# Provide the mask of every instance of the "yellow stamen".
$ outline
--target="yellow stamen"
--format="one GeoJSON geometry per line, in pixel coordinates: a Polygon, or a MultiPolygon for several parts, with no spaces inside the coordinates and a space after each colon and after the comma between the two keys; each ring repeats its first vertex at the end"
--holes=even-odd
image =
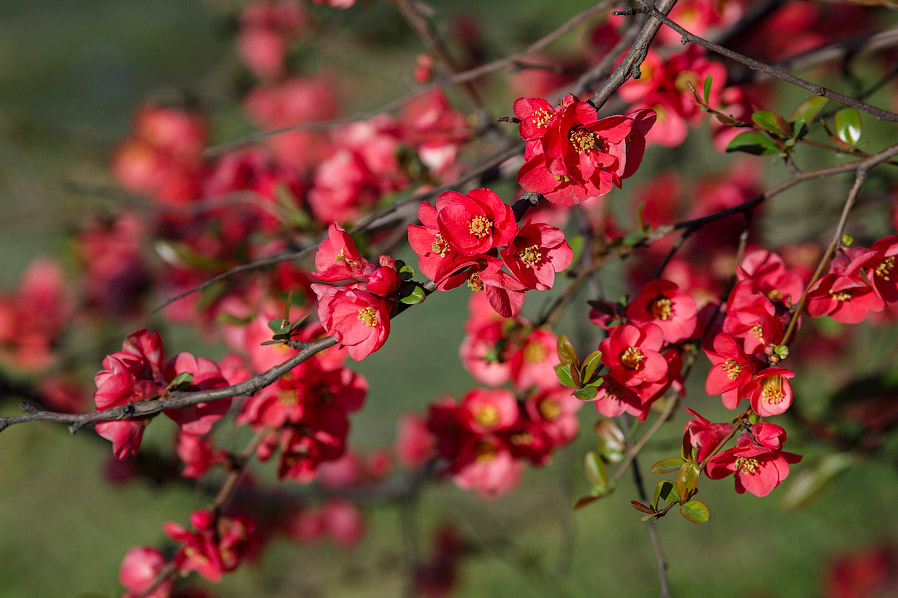
{"type": "Polygon", "coordinates": [[[889,281],[891,272],[895,267],[895,256],[891,256],[886,258],[876,267],[874,272],[876,276],[881,278],[884,280],[889,281]]]}
{"type": "Polygon", "coordinates": [[[650,309],[654,317],[663,321],[666,321],[670,319],[672,314],[672,302],[668,299],[664,297],[659,297],[650,303],[650,309]]]}
{"type": "Polygon", "coordinates": [[[488,236],[493,225],[493,222],[483,216],[479,215],[472,218],[469,222],[469,230],[470,234],[479,239],[488,236]]]}
{"type": "Polygon", "coordinates": [[[487,428],[492,427],[499,423],[500,415],[498,410],[495,406],[486,404],[488,405],[482,405],[474,410],[473,416],[475,421],[480,425],[487,428]]]}
{"type": "Polygon", "coordinates": [[[595,148],[597,144],[596,135],[590,131],[582,129],[574,129],[569,134],[569,139],[577,152],[581,154],[595,148]]]}
{"type": "Polygon", "coordinates": [[[469,289],[473,292],[478,292],[482,291],[484,287],[478,273],[474,271],[468,278],[466,283],[469,289]]]}
{"type": "Polygon", "coordinates": [[[732,359],[728,359],[725,363],[719,365],[727,372],[727,376],[730,381],[735,380],[741,375],[742,367],[736,361],[732,359]]]}
{"type": "Polygon", "coordinates": [[[543,418],[544,418],[548,421],[555,421],[562,415],[562,410],[560,406],[556,401],[549,399],[545,399],[538,404],[538,409],[543,418]]]}
{"type": "Polygon", "coordinates": [[[645,357],[641,350],[635,347],[629,347],[620,354],[620,362],[627,368],[633,370],[637,369],[645,358],[645,357]]]}
{"type": "Polygon", "coordinates": [[[535,244],[520,251],[518,255],[522,262],[524,263],[526,268],[530,268],[538,263],[543,259],[538,245],[535,244]]]}
{"type": "Polygon", "coordinates": [[[436,254],[444,258],[447,253],[449,249],[448,244],[445,240],[440,233],[437,233],[434,238],[431,248],[432,253],[436,254]]]}
{"type": "Polygon", "coordinates": [[[783,377],[780,375],[774,375],[764,379],[763,384],[762,399],[771,404],[775,405],[781,402],[785,397],[783,390],[783,377]]]}
{"type": "Polygon", "coordinates": [[[735,462],[735,468],[742,473],[752,475],[758,472],[759,468],[759,463],[755,458],[738,457],[735,462]]]}
{"type": "Polygon", "coordinates": [[[545,346],[541,343],[537,341],[533,341],[526,344],[523,349],[523,354],[525,362],[533,364],[534,363],[541,363],[547,358],[548,352],[545,346]]]}
{"type": "Polygon", "coordinates": [[[378,323],[377,317],[377,313],[375,309],[371,307],[366,307],[364,308],[359,308],[357,318],[364,323],[367,327],[375,327],[378,323]]]}

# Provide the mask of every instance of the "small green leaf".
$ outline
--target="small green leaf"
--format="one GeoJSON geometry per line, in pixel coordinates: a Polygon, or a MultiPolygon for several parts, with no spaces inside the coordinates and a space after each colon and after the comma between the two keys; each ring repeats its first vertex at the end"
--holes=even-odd
{"type": "Polygon", "coordinates": [[[188,372],[181,372],[172,380],[166,388],[165,391],[174,390],[190,385],[193,381],[194,377],[192,373],[188,372]]]}
{"type": "Polygon", "coordinates": [[[597,393],[597,387],[587,386],[576,390],[573,394],[573,396],[581,400],[586,401],[590,401],[594,399],[597,393]]]}
{"type": "Polygon", "coordinates": [[[766,155],[779,154],[780,150],[776,143],[767,135],[753,131],[749,131],[740,134],[732,140],[726,148],[726,152],[743,152],[755,155],[766,155]]]}
{"type": "Polygon", "coordinates": [[[399,301],[405,304],[412,305],[420,304],[422,302],[426,299],[426,294],[423,289],[423,288],[416,284],[405,282],[400,288],[400,294],[399,301]]]}
{"type": "Polygon", "coordinates": [[[840,140],[849,146],[855,146],[860,142],[862,131],[862,124],[860,114],[857,109],[851,108],[846,108],[836,112],[835,119],[836,134],[840,140]]]}
{"type": "Polygon", "coordinates": [[[710,513],[708,507],[701,501],[693,499],[683,503],[680,507],[680,514],[689,521],[695,523],[705,523],[709,521],[710,517],[710,513]]]}
{"type": "Polygon", "coordinates": [[[604,490],[607,484],[607,473],[603,462],[599,455],[594,451],[589,451],[585,457],[585,466],[586,476],[592,484],[600,490],[604,490]]]}
{"type": "Polygon", "coordinates": [[[557,339],[557,354],[562,365],[576,364],[579,369],[579,360],[575,351],[567,335],[563,334],[557,339]]]}
{"type": "Polygon", "coordinates": [[[637,233],[632,233],[625,236],[622,241],[623,245],[630,247],[630,246],[634,246],[641,242],[645,239],[645,232],[639,232],[637,233]]]}
{"type": "Polygon", "coordinates": [[[681,498],[686,498],[696,489],[700,471],[697,463],[693,461],[686,461],[681,467],[678,474],[676,482],[676,489],[681,498]]]}
{"type": "Polygon", "coordinates": [[[652,465],[651,469],[652,473],[659,474],[667,474],[680,469],[685,462],[685,460],[680,458],[670,458],[668,459],[660,460],[652,465]]]}
{"type": "Polygon", "coordinates": [[[618,463],[623,459],[626,452],[626,443],[624,434],[613,420],[605,418],[598,421],[594,427],[594,431],[598,439],[597,451],[607,463],[618,463]]]}
{"type": "Polygon", "coordinates": [[[260,344],[262,345],[284,344],[283,343],[283,341],[279,340],[268,340],[270,341],[265,341],[260,344]]]}
{"type": "Polygon", "coordinates": [[[408,265],[404,265],[399,268],[398,272],[400,276],[403,281],[409,281],[414,277],[416,273],[413,267],[408,265]]]}
{"type": "Polygon", "coordinates": [[[789,350],[788,346],[784,345],[778,345],[774,347],[774,351],[776,355],[780,357],[780,359],[786,359],[789,354],[789,350]]]}
{"type": "Polygon", "coordinates": [[[268,321],[268,326],[274,334],[281,334],[290,329],[286,326],[287,322],[283,319],[279,318],[268,321]]]}
{"type": "Polygon", "coordinates": [[[581,373],[582,380],[588,383],[591,379],[596,370],[601,358],[602,354],[600,350],[596,350],[587,355],[582,364],[581,373]]]}
{"type": "Polygon", "coordinates": [[[789,121],[796,121],[801,120],[805,123],[812,123],[816,117],[828,102],[827,98],[815,95],[800,103],[795,109],[790,117],[789,121]]]}
{"type": "Polygon", "coordinates": [[[602,385],[604,381],[604,377],[598,377],[594,379],[587,382],[584,386],[585,387],[592,387],[597,389],[602,385]]]}
{"type": "Polygon", "coordinates": [[[712,76],[710,75],[705,78],[703,89],[703,96],[705,105],[709,104],[711,90],[712,88],[712,76]]]}
{"type": "Polygon", "coordinates": [[[787,124],[783,118],[773,112],[765,111],[757,111],[752,114],[752,121],[765,130],[776,135],[785,137],[789,135],[789,129],[787,124]]]}
{"type": "Polygon", "coordinates": [[[842,235],[842,244],[845,246],[850,246],[854,241],[854,237],[846,233],[842,235]]]}
{"type": "Polygon", "coordinates": [[[578,388],[578,385],[574,381],[571,375],[569,367],[562,364],[554,366],[557,376],[561,384],[567,387],[574,388],[578,388]]]}
{"type": "Polygon", "coordinates": [[[660,499],[670,502],[678,502],[681,498],[677,492],[674,483],[668,480],[660,480],[656,488],[656,493],[660,499]]]}
{"type": "Polygon", "coordinates": [[[656,512],[652,508],[640,502],[635,500],[631,500],[630,503],[635,509],[644,513],[653,515],[656,512]]]}

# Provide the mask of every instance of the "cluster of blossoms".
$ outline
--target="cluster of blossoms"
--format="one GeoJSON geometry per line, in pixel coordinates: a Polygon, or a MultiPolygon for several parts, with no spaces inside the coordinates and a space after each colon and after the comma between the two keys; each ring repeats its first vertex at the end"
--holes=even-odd
{"type": "Polygon", "coordinates": [[[401,283],[395,260],[388,256],[380,256],[378,266],[361,257],[351,237],[337,224],[332,224],[328,230],[328,237],[319,247],[315,260],[317,271],[311,275],[318,280],[330,282],[357,281],[339,287],[312,283],[311,288],[318,298],[318,317],[325,330],[347,349],[350,356],[357,361],[376,351],[385,343],[390,331],[390,318],[396,308],[396,295],[401,283]]]}
{"type": "Polygon", "coordinates": [[[571,442],[577,434],[579,424],[576,415],[582,404],[557,382],[552,368],[559,363],[555,349],[557,338],[547,329],[536,328],[521,318],[509,319],[499,318],[478,294],[471,298],[471,317],[466,326],[468,334],[462,345],[461,355],[464,365],[478,381],[495,386],[510,382],[519,394],[503,388],[477,388],[470,391],[458,402],[451,398],[440,399],[431,405],[427,418],[409,414],[401,420],[397,443],[397,455],[405,466],[416,467],[437,455],[447,463],[446,472],[459,487],[476,490],[486,496],[497,496],[513,489],[518,482],[525,462],[538,466],[548,463],[554,450],[571,442]]]}
{"type": "MultiPolygon", "coordinates": [[[[233,382],[226,379],[215,362],[186,353],[180,353],[165,362],[159,333],[151,334],[145,329],[129,334],[123,344],[122,351],[109,354],[103,361],[103,369],[95,375],[96,390],[94,400],[98,411],[133,403],[161,398],[173,383],[179,390],[192,391],[209,390],[227,386],[233,382]]],[[[231,399],[203,402],[186,408],[163,411],[167,416],[176,422],[183,433],[202,437],[210,431],[213,423],[222,417],[229,410],[231,399]]],[[[126,419],[124,420],[100,422],[95,425],[98,434],[113,443],[113,452],[118,459],[123,459],[138,452],[148,419],[126,419]]]]}
{"type": "Polygon", "coordinates": [[[645,138],[655,121],[655,113],[648,109],[637,110],[627,114],[598,119],[595,107],[568,94],[556,108],[542,98],[519,98],[514,105],[514,114],[520,121],[519,129],[521,137],[526,141],[525,162],[518,174],[518,182],[524,190],[541,194],[554,204],[568,206],[580,203],[590,198],[607,194],[616,185],[620,188],[622,180],[633,175],[641,162],[645,146],[645,138]]]}
{"type": "Polygon", "coordinates": [[[696,329],[697,315],[695,300],[671,281],[660,279],[645,284],[640,295],[631,303],[623,314],[604,313],[596,308],[591,315],[593,322],[609,329],[609,336],[599,345],[602,363],[609,369],[594,398],[596,410],[607,417],[614,417],[626,412],[637,417],[641,421],[647,417],[652,404],[673,386],[679,394],[684,392],[680,375],[682,367],[682,342],[692,337],[696,329]]]}
{"type": "Polygon", "coordinates": [[[465,195],[451,191],[440,194],[434,206],[426,202],[421,203],[418,214],[421,225],[409,225],[410,248],[418,255],[420,271],[435,283],[438,290],[449,290],[465,283],[474,292],[484,291],[491,306],[503,317],[512,317],[519,312],[523,304],[525,290],[549,290],[554,285],[555,275],[570,265],[573,254],[561,230],[546,224],[527,221],[519,227],[512,209],[491,189],[473,189],[465,195]]]}

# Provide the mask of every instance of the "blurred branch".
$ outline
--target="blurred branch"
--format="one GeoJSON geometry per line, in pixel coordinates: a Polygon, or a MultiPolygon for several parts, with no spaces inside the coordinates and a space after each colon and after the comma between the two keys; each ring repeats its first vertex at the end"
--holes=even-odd
{"type": "Polygon", "coordinates": [[[518,52],[468,70],[443,78],[422,86],[375,109],[340,119],[299,124],[274,130],[258,132],[227,143],[209,147],[205,153],[207,157],[214,157],[231,150],[261,141],[270,137],[291,132],[307,130],[325,130],[336,127],[370,119],[379,114],[397,109],[414,97],[423,92],[469,81],[475,80],[494,71],[513,66],[523,57],[538,52],[586,20],[607,10],[612,4],[612,0],[605,0],[576,14],[563,24],[535,42],[518,52]]]}

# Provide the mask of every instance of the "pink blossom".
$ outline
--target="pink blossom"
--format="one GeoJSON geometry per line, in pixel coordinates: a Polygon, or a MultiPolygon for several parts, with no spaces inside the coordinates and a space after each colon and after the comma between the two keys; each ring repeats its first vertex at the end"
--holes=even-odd
{"type": "Polygon", "coordinates": [[[143,594],[154,582],[159,573],[165,568],[167,561],[164,555],[157,549],[150,547],[134,547],[127,552],[122,562],[119,573],[120,582],[129,592],[125,598],[132,598],[142,594],[146,598],[169,598],[173,583],[171,579],[166,579],[151,594],[143,594]]]}
{"type": "Polygon", "coordinates": [[[310,286],[318,297],[318,317],[327,332],[333,336],[340,343],[346,347],[352,359],[359,361],[381,348],[386,341],[390,331],[389,308],[386,302],[370,293],[347,287],[336,288],[324,285],[314,284],[310,286]]]}

